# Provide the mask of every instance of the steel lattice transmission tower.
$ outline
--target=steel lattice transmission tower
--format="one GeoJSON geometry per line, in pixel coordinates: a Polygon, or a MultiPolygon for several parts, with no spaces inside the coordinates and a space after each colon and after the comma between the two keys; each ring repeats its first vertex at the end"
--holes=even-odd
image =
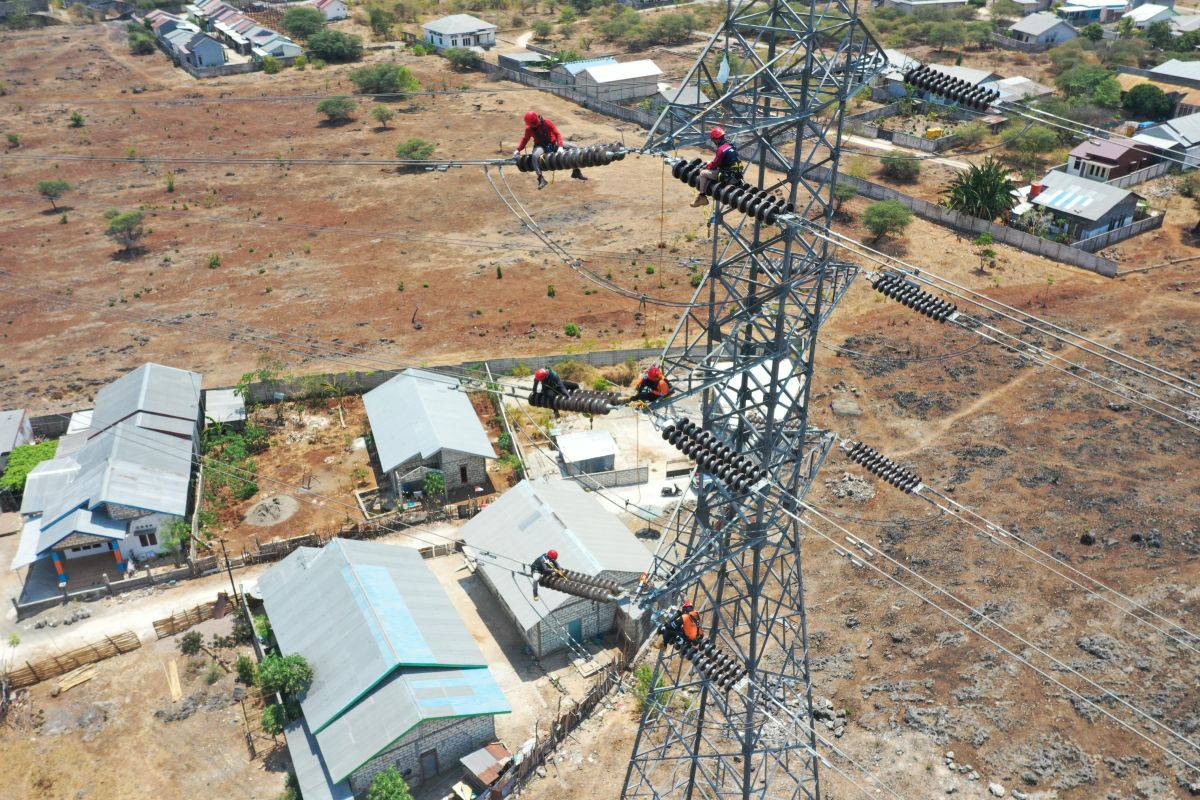
{"type": "Polygon", "coordinates": [[[728,2],[725,22],[708,42],[683,85],[710,99],[707,107],[668,106],[651,133],[645,149],[666,155],[678,148],[709,144],[709,129],[720,124],[735,141],[753,185],[787,195],[797,211],[770,225],[714,203],[712,267],[668,345],[665,366],[677,393],[666,415],[698,401],[704,428],[766,469],[768,487],[740,494],[717,480],[702,486],[695,509],[681,514],[674,543],[656,558],[657,598],[693,597],[718,648],[746,663],[749,682],[743,689],[725,692],[706,682],[675,650],[661,650],[655,669],[660,682],[647,702],[623,789],[623,798],[819,798],[819,785],[812,716],[799,528],[792,516],[832,443],[832,436],[808,426],[808,402],[817,332],[856,274],[855,266],[835,261],[827,243],[811,232],[830,225],[843,113],[847,100],[884,68],[885,56],[858,20],[853,2],[801,4],[779,0],[728,2]],[[808,730],[798,729],[774,703],[780,701],[809,722],[808,730]]]}

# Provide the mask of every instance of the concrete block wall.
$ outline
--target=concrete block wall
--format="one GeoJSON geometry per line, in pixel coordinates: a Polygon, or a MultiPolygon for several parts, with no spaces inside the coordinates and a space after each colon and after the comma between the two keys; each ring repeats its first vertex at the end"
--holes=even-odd
{"type": "Polygon", "coordinates": [[[442,450],[440,462],[440,468],[444,473],[446,487],[448,491],[460,488],[464,486],[470,487],[483,484],[486,480],[486,460],[480,456],[466,454],[450,450],[442,450]],[[464,484],[460,479],[460,467],[465,465],[467,469],[467,480],[464,484]]]}
{"type": "Polygon", "coordinates": [[[392,747],[355,771],[350,778],[350,786],[357,796],[367,792],[375,776],[394,766],[404,777],[410,787],[415,787],[431,776],[421,775],[420,755],[431,750],[436,750],[439,773],[458,767],[458,759],[490,742],[495,740],[495,720],[492,714],[458,719],[429,721],[418,726],[403,737],[392,747]]]}
{"type": "MultiPolygon", "coordinates": [[[[533,630],[527,640],[539,658],[566,648],[570,622],[582,620],[582,636],[585,641],[597,636],[602,636],[613,630],[616,622],[617,603],[601,603],[580,599],[557,609],[533,630]]],[[[634,588],[639,576],[632,573],[605,571],[599,577],[615,580],[628,591],[634,588]]]]}

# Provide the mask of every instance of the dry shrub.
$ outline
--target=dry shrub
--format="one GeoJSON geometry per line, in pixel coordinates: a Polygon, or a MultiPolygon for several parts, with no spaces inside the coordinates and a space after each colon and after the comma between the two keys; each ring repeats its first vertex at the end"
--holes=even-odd
{"type": "Polygon", "coordinates": [[[590,386],[601,374],[599,370],[590,364],[574,359],[564,359],[554,365],[554,369],[563,379],[576,382],[583,386],[590,386]]]}
{"type": "Polygon", "coordinates": [[[639,376],[639,372],[636,362],[625,362],[625,363],[602,368],[599,372],[605,379],[616,386],[625,387],[631,386],[639,376]]]}

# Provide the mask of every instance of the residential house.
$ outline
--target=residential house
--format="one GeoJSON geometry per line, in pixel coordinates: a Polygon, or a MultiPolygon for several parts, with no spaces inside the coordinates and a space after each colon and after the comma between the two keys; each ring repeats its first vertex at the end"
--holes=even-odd
{"type": "Polygon", "coordinates": [[[1171,59],[1150,69],[1155,79],[1171,81],[1183,81],[1183,85],[1200,86],[1200,61],[1183,61],[1176,59],[1171,59]]]}
{"type": "Polygon", "coordinates": [[[569,476],[611,471],[615,469],[616,443],[611,433],[605,430],[589,430],[559,435],[554,439],[566,473],[569,476]]]}
{"type": "Polygon", "coordinates": [[[461,390],[457,379],[425,370],[408,369],[363,396],[381,469],[386,473],[396,495],[422,490],[426,474],[431,471],[442,471],[447,493],[484,484],[487,480],[486,461],[495,458],[495,452],[467,394],[461,390]]]}
{"type": "Polygon", "coordinates": [[[1146,84],[1154,85],[1164,92],[1174,105],[1173,116],[1180,117],[1200,112],[1200,84],[1192,87],[1193,82],[1185,78],[1177,78],[1165,76],[1152,79],[1135,74],[1118,71],[1114,77],[1125,94],[1137,85],[1146,84]]]}
{"type": "Polygon", "coordinates": [[[1182,166],[1188,169],[1200,166],[1200,113],[1195,113],[1140,130],[1132,137],[1135,142],[1155,148],[1172,158],[1183,162],[1182,166]]]}
{"type": "Polygon", "coordinates": [[[231,49],[244,56],[253,56],[260,60],[268,56],[279,58],[290,58],[303,54],[303,49],[288,37],[257,22],[223,0],[203,0],[187,7],[188,17],[205,30],[214,34],[231,49]]]}
{"type": "Polygon", "coordinates": [[[1055,91],[1052,87],[1046,86],[1023,76],[1014,76],[994,81],[986,81],[980,86],[999,92],[998,102],[1018,102],[1024,100],[1029,100],[1053,94],[1055,91]]]}
{"type": "Polygon", "coordinates": [[[1057,8],[1056,13],[1065,20],[1078,29],[1090,23],[1095,22],[1103,24],[1114,23],[1128,10],[1127,0],[1068,0],[1067,4],[1057,8]]]}
{"type": "Polygon", "coordinates": [[[1187,15],[1179,15],[1168,20],[1173,36],[1177,37],[1182,35],[1200,30],[1200,14],[1191,14],[1187,15]]]}
{"type": "MultiPolygon", "coordinates": [[[[632,588],[651,563],[651,553],[602,503],[572,480],[525,480],[507,491],[460,530],[465,544],[480,551],[498,552],[527,565],[549,549],[557,549],[562,568],[617,581],[623,587],[632,588]]],[[[539,603],[532,602],[532,583],[493,561],[480,558],[477,573],[537,657],[542,657],[568,646],[568,638],[577,642],[607,633],[615,625],[616,603],[601,603],[541,588],[539,603]]]]}
{"type": "Polygon", "coordinates": [[[421,25],[424,32],[424,41],[440,49],[454,47],[478,47],[486,49],[495,45],[496,25],[468,14],[455,14],[421,25]]]}
{"type": "Polygon", "coordinates": [[[1102,182],[1106,182],[1123,176],[1152,165],[1159,159],[1147,148],[1137,146],[1124,140],[1090,139],[1076,146],[1069,154],[1066,173],[1102,182]]]}
{"type": "Polygon", "coordinates": [[[44,568],[48,558],[62,586],[69,582],[68,561],[78,558],[103,556],[114,559],[117,573],[125,569],[128,561],[157,554],[161,527],[188,513],[191,477],[199,439],[202,377],[195,373],[151,363],[141,366],[100,390],[87,430],[73,432],[60,439],[54,458],[38,465],[30,473],[20,509],[25,521],[13,568],[44,568]]]}
{"type": "Polygon", "coordinates": [[[613,64],[619,63],[614,57],[602,57],[559,64],[553,67],[550,72],[550,78],[552,82],[567,85],[573,85],[579,73],[588,68],[594,66],[613,64]]]}
{"type": "Polygon", "coordinates": [[[967,0],[882,0],[883,7],[896,8],[906,13],[923,10],[952,10],[967,6],[967,0]]]}
{"type": "Polygon", "coordinates": [[[575,78],[575,86],[584,90],[589,97],[608,102],[617,103],[656,95],[658,91],[658,80],[664,74],[652,60],[638,60],[630,62],[589,66],[578,73],[575,78]]]}
{"type": "Polygon", "coordinates": [[[696,85],[689,85],[678,87],[673,87],[669,84],[660,84],[658,93],[654,99],[653,107],[656,114],[669,105],[698,110],[709,103],[709,97],[696,85]]]}
{"type": "Polygon", "coordinates": [[[341,0],[315,0],[314,5],[324,15],[326,22],[345,19],[349,16],[347,4],[341,0]]]}
{"type": "Polygon", "coordinates": [[[1040,12],[1029,15],[1017,22],[1009,29],[1008,36],[1015,40],[1032,44],[1050,45],[1067,41],[1074,38],[1078,35],[1076,29],[1063,19],[1051,13],[1040,12]]]}
{"type": "Polygon", "coordinates": [[[30,416],[25,409],[0,411],[0,474],[5,470],[10,453],[17,447],[32,443],[33,435],[30,416]]]}
{"type": "Polygon", "coordinates": [[[497,58],[499,67],[517,72],[544,75],[548,72],[547,65],[547,55],[526,50],[521,50],[512,52],[498,54],[497,58]]]}
{"type": "Polygon", "coordinates": [[[271,31],[271,35],[264,38],[252,48],[252,54],[260,58],[268,56],[279,58],[293,58],[303,53],[303,48],[284,35],[271,31]]]}
{"type": "Polygon", "coordinates": [[[188,52],[188,62],[196,67],[207,67],[220,66],[225,63],[225,49],[218,41],[203,33],[196,33],[185,45],[188,52]]]}
{"type": "Polygon", "coordinates": [[[1062,172],[1051,171],[1030,192],[1029,203],[1050,212],[1055,220],[1055,227],[1077,241],[1090,238],[1135,222],[1137,205],[1142,199],[1132,192],[1103,183],[1062,172]]]}
{"type": "Polygon", "coordinates": [[[1143,30],[1152,24],[1162,21],[1168,21],[1177,15],[1172,8],[1163,5],[1153,4],[1145,4],[1135,8],[1124,14],[1123,18],[1131,19],[1136,29],[1143,30]]]}
{"type": "Polygon", "coordinates": [[[458,760],[495,739],[495,715],[511,712],[511,707],[489,670],[484,657],[446,593],[415,548],[334,538],[323,548],[300,547],[261,576],[257,582],[280,652],[303,655],[313,669],[313,681],[299,701],[302,717],[284,731],[301,792],[305,800],[345,800],[365,794],[375,776],[393,766],[413,788],[458,766],[458,760]]]}

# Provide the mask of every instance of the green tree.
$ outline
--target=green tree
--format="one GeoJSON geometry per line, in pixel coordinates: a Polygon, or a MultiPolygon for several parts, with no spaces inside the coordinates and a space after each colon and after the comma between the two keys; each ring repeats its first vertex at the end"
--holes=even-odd
{"type": "Polygon", "coordinates": [[[990,21],[978,20],[967,23],[965,29],[965,33],[968,40],[973,43],[981,50],[989,49],[992,45],[992,36],[994,29],[993,23],[990,21]]]}
{"type": "Polygon", "coordinates": [[[52,204],[52,210],[57,211],[57,207],[55,201],[72,188],[70,184],[64,180],[57,179],[53,180],[38,181],[37,188],[40,194],[52,204]]]}
{"type": "Polygon", "coordinates": [[[203,645],[203,634],[197,631],[190,631],[182,636],[178,643],[178,647],[182,654],[187,655],[195,655],[199,653],[203,645]]]}
{"type": "Polygon", "coordinates": [[[858,193],[857,188],[846,182],[838,182],[835,186],[833,195],[834,203],[834,214],[841,214],[845,202],[855,197],[858,193]]]}
{"type": "Polygon", "coordinates": [[[278,703],[274,703],[266,707],[262,713],[261,720],[261,725],[263,732],[271,736],[275,736],[282,733],[287,723],[287,715],[284,706],[278,703]]]}
{"type": "Polygon", "coordinates": [[[383,105],[377,105],[372,109],[371,114],[373,118],[377,121],[385,128],[389,127],[388,123],[394,118],[395,112],[387,106],[383,105]]]}
{"type": "Polygon", "coordinates": [[[943,193],[943,205],[956,211],[985,220],[992,221],[1012,208],[1016,201],[1012,193],[1016,188],[1004,165],[996,159],[988,158],[984,162],[954,176],[943,193]]]}
{"type": "Polygon", "coordinates": [[[1169,97],[1158,87],[1148,83],[1135,86],[1127,93],[1122,101],[1122,106],[1131,116],[1152,120],[1165,120],[1171,115],[1174,105],[1169,97]]]}
{"type": "Polygon", "coordinates": [[[431,156],[435,149],[435,145],[425,140],[417,138],[410,138],[398,144],[396,148],[396,155],[398,159],[405,160],[427,160],[431,156]]]}
{"type": "Polygon", "coordinates": [[[360,60],[363,52],[362,38],[358,36],[346,34],[340,31],[332,30],[320,30],[309,37],[307,43],[309,49],[312,54],[327,62],[342,63],[360,60]]]}
{"type": "Polygon", "coordinates": [[[263,72],[267,74],[278,74],[281,70],[282,66],[278,59],[273,56],[268,55],[263,58],[262,62],[263,72]]]}
{"type": "Polygon", "coordinates": [[[288,9],[284,14],[282,20],[282,26],[284,30],[293,36],[302,39],[307,39],[319,31],[324,29],[326,21],[322,12],[313,6],[297,6],[288,9]]]}
{"type": "Polygon", "coordinates": [[[553,29],[551,23],[545,20],[537,20],[531,26],[534,36],[537,41],[544,41],[548,39],[553,29]]]}
{"type": "Polygon", "coordinates": [[[380,773],[373,779],[367,794],[367,800],[413,800],[408,785],[397,769],[393,766],[380,773]]]}
{"type": "Polygon", "coordinates": [[[318,103],[316,110],[325,115],[331,123],[343,123],[349,121],[357,107],[356,103],[352,98],[344,96],[337,96],[324,99],[318,103]]]}
{"type": "Polygon", "coordinates": [[[384,62],[352,70],[348,77],[361,93],[367,94],[395,96],[395,99],[403,99],[420,89],[420,84],[407,68],[393,63],[384,62]]]}
{"type": "Polygon", "coordinates": [[[1157,21],[1146,27],[1143,32],[1144,37],[1155,47],[1161,49],[1168,49],[1172,43],[1172,30],[1168,21],[1157,21]]]}
{"type": "Polygon", "coordinates": [[[927,37],[931,46],[938,50],[944,50],[961,45],[965,42],[966,36],[965,26],[961,22],[955,21],[935,23],[931,26],[927,37]]]}
{"type": "Polygon", "coordinates": [[[913,220],[912,214],[904,204],[896,200],[888,200],[880,202],[873,203],[865,209],[862,216],[863,222],[872,233],[877,241],[888,234],[902,232],[913,220]]]}
{"type": "Polygon", "coordinates": [[[291,696],[297,695],[305,691],[311,683],[313,676],[313,670],[304,657],[297,654],[283,656],[271,654],[264,658],[259,669],[259,685],[269,692],[278,692],[291,696]]]}
{"type": "Polygon", "coordinates": [[[998,20],[1002,19],[1007,20],[1018,19],[1023,16],[1024,12],[1020,5],[1012,0],[994,0],[991,9],[991,15],[993,19],[998,20]]]}
{"type": "Polygon", "coordinates": [[[257,675],[257,666],[254,660],[248,656],[243,654],[238,656],[235,663],[235,670],[238,676],[238,680],[247,685],[254,685],[257,675]]]}
{"type": "Polygon", "coordinates": [[[475,67],[480,60],[479,54],[474,50],[467,48],[449,48],[444,51],[443,55],[451,65],[457,69],[470,69],[475,67]]]}
{"type": "Polygon", "coordinates": [[[145,234],[143,212],[136,210],[121,212],[115,209],[111,209],[104,214],[104,218],[109,221],[105,234],[122,246],[122,250],[126,252],[131,251],[145,234]]]}
{"type": "Polygon", "coordinates": [[[1118,82],[1114,79],[1108,78],[1097,85],[1092,94],[1091,102],[1100,108],[1113,109],[1120,107],[1121,103],[1122,88],[1118,82]]]}
{"type": "Polygon", "coordinates": [[[18,493],[23,492],[29,472],[40,463],[54,457],[57,447],[57,441],[51,440],[35,444],[17,446],[11,451],[7,464],[3,473],[0,477],[0,489],[7,489],[18,493]]]}
{"type": "Polygon", "coordinates": [[[377,6],[372,6],[368,8],[368,14],[369,24],[373,33],[378,37],[385,38],[389,33],[396,20],[395,14],[377,6]]]}
{"type": "Polygon", "coordinates": [[[684,12],[663,14],[655,18],[650,28],[652,39],[655,43],[668,44],[681,44],[689,40],[698,24],[694,15],[684,12]]]}
{"type": "Polygon", "coordinates": [[[1013,126],[1002,135],[1002,140],[1006,147],[1018,154],[1016,161],[1023,166],[1030,167],[1037,164],[1041,156],[1055,149],[1058,145],[1058,136],[1056,131],[1046,126],[1036,124],[1024,129],[1013,126]]]}
{"type": "Polygon", "coordinates": [[[1102,40],[1104,29],[1099,23],[1093,22],[1086,25],[1079,31],[1079,35],[1091,42],[1096,43],[1102,40]]]}
{"type": "Polygon", "coordinates": [[[1067,69],[1058,76],[1055,81],[1056,86],[1069,98],[1086,98],[1091,96],[1099,85],[1112,77],[1110,71],[1102,66],[1085,63],[1080,63],[1067,69]]]}
{"type": "Polygon", "coordinates": [[[1136,33],[1135,21],[1130,16],[1123,16],[1118,23],[1117,29],[1119,37],[1125,39],[1133,37],[1136,33]]]}
{"type": "Polygon", "coordinates": [[[191,526],[184,518],[176,518],[160,528],[158,534],[160,540],[158,548],[159,553],[163,555],[174,555],[184,550],[191,537],[191,526]]]}
{"type": "Polygon", "coordinates": [[[136,24],[130,24],[127,29],[128,37],[128,45],[131,53],[135,55],[144,55],[153,53],[156,48],[154,38],[143,26],[136,24]]]}
{"type": "Polygon", "coordinates": [[[431,470],[425,474],[423,485],[423,489],[427,499],[433,500],[437,500],[441,498],[445,495],[445,478],[442,472],[435,470],[431,470]]]}
{"type": "Polygon", "coordinates": [[[85,119],[81,113],[77,112],[74,112],[70,115],[69,128],[80,128],[84,126],[85,119]]]}
{"type": "Polygon", "coordinates": [[[920,174],[921,165],[919,160],[910,157],[896,156],[883,156],[881,160],[881,173],[890,179],[903,182],[910,182],[916,180],[920,174]]]}
{"type": "Polygon", "coordinates": [[[985,123],[977,121],[972,121],[959,126],[953,130],[954,135],[958,137],[962,145],[968,147],[976,145],[980,142],[988,135],[989,129],[985,123]]]}

